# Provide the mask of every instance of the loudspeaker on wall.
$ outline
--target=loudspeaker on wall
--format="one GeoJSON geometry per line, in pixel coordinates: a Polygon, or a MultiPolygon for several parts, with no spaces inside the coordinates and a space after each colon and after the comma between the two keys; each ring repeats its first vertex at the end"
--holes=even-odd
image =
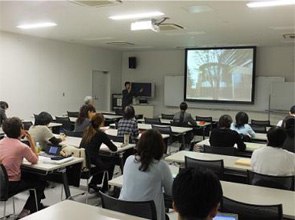
{"type": "Polygon", "coordinates": [[[129,57],[129,68],[132,69],[136,69],[137,66],[137,62],[136,57],[129,57]]]}

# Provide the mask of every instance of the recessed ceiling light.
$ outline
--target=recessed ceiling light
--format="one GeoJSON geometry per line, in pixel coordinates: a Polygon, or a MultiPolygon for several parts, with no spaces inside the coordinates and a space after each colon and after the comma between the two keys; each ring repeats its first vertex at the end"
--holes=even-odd
{"type": "Polygon", "coordinates": [[[39,23],[31,24],[21,25],[17,26],[17,28],[24,29],[33,29],[37,28],[50,27],[58,25],[55,23],[47,22],[45,23],[39,23]]]}
{"type": "Polygon", "coordinates": [[[279,0],[275,1],[271,1],[257,2],[248,3],[247,6],[250,8],[265,7],[282,6],[289,5],[293,5],[295,4],[295,0],[279,0]]]}
{"type": "Polygon", "coordinates": [[[184,9],[191,13],[199,13],[212,11],[214,10],[210,7],[206,5],[201,5],[197,6],[193,6],[187,7],[184,9]]]}
{"type": "Polygon", "coordinates": [[[155,11],[153,12],[142,13],[134,14],[119,15],[113,16],[108,17],[113,20],[121,20],[132,19],[149,18],[160,16],[162,16],[165,14],[159,11],[155,11]]]}

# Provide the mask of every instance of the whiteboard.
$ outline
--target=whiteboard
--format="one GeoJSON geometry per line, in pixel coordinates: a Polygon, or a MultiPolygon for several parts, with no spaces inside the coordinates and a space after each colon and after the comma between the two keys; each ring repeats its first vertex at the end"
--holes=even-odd
{"type": "MultiPolygon", "coordinates": [[[[218,110],[236,110],[240,111],[241,110],[256,111],[263,112],[269,109],[270,104],[269,101],[271,93],[272,84],[275,82],[284,82],[286,78],[282,77],[255,77],[255,96],[253,105],[249,104],[244,104],[222,103],[214,103],[194,102],[190,102],[190,107],[194,108],[218,110]]],[[[165,76],[164,85],[164,105],[172,107],[178,107],[180,102],[184,100],[184,76],[182,75],[180,76],[165,76]]]]}
{"type": "Polygon", "coordinates": [[[271,92],[270,105],[270,109],[273,110],[283,110],[287,111],[289,110],[291,106],[295,104],[295,83],[293,82],[277,82],[272,84],[271,92]]]}
{"type": "Polygon", "coordinates": [[[165,76],[164,81],[164,105],[167,106],[174,107],[178,107],[180,103],[184,100],[184,76],[182,75],[178,76],[165,76]]]}

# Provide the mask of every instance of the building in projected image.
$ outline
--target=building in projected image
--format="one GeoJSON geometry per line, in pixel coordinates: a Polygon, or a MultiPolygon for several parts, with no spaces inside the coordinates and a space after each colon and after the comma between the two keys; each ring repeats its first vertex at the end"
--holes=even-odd
{"type": "Polygon", "coordinates": [[[242,101],[251,102],[252,91],[253,61],[253,49],[244,49],[219,49],[191,50],[187,51],[187,89],[186,98],[188,99],[209,100],[242,101]]]}

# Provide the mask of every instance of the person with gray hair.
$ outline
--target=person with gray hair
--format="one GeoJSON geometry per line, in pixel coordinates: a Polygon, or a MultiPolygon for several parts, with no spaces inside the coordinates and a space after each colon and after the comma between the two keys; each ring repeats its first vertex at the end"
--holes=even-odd
{"type": "Polygon", "coordinates": [[[86,96],[84,99],[85,106],[86,105],[93,105],[93,97],[91,96],[86,96]]]}

